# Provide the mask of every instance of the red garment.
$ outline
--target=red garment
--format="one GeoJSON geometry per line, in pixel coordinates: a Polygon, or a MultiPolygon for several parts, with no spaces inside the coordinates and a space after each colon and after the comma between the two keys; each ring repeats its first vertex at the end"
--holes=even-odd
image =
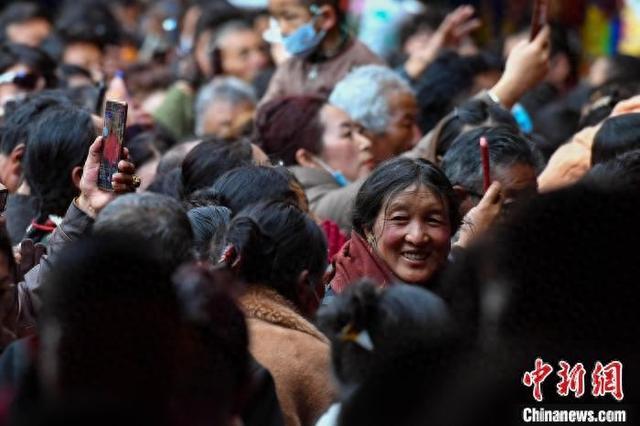
{"type": "Polygon", "coordinates": [[[342,292],[349,286],[355,282],[363,278],[368,278],[372,280],[382,287],[387,287],[399,281],[385,263],[372,249],[368,243],[357,233],[353,231],[350,240],[343,247],[340,253],[337,254],[334,261],[335,270],[335,274],[330,284],[333,291],[338,294],[342,292]]]}
{"type": "Polygon", "coordinates": [[[334,256],[338,254],[343,246],[347,240],[346,236],[342,232],[339,227],[336,223],[330,220],[325,220],[320,225],[325,235],[327,240],[328,254],[328,258],[330,262],[333,260],[334,256]]]}

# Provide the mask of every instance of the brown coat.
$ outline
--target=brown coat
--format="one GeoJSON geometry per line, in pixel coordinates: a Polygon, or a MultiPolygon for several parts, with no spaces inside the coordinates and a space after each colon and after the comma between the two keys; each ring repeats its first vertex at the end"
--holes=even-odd
{"type": "Polygon", "coordinates": [[[249,288],[240,301],[247,317],[250,340],[250,351],[257,361],[270,371],[275,381],[276,392],[284,415],[285,424],[289,426],[312,425],[330,406],[336,394],[330,372],[330,348],[327,339],[309,322],[300,315],[292,304],[273,290],[265,287],[254,286],[249,288]]]}
{"type": "Polygon", "coordinates": [[[372,64],[385,65],[384,61],[372,52],[358,40],[353,39],[343,51],[331,58],[323,61],[311,62],[302,58],[295,57],[291,58],[279,66],[271,81],[267,91],[260,103],[264,103],[279,97],[306,94],[314,94],[327,97],[338,82],[344,78],[352,69],[358,66],[372,64]]]}
{"type": "Polygon", "coordinates": [[[336,223],[343,231],[350,232],[352,225],[352,214],[355,201],[358,192],[364,181],[364,178],[351,183],[345,187],[340,187],[336,182],[333,176],[324,170],[298,166],[291,166],[290,170],[300,182],[308,198],[310,210],[314,215],[323,220],[330,220],[336,223]]]}

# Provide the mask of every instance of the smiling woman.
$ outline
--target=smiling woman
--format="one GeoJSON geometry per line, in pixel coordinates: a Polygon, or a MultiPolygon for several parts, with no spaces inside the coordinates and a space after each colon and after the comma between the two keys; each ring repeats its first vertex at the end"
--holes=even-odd
{"type": "Polygon", "coordinates": [[[451,184],[443,173],[429,161],[400,158],[383,164],[365,181],[357,196],[353,218],[352,238],[335,258],[335,275],[331,283],[332,290],[339,294],[352,283],[363,278],[370,278],[383,288],[398,282],[423,286],[428,286],[445,267],[451,246],[450,239],[460,225],[456,198],[451,184]]]}

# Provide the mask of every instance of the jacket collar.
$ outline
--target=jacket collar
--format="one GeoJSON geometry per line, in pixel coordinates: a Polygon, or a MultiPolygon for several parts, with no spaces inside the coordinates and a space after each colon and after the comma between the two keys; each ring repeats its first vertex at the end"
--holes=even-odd
{"type": "Polygon", "coordinates": [[[248,287],[244,295],[240,298],[240,302],[247,317],[253,319],[258,319],[285,328],[298,331],[312,336],[323,342],[328,343],[327,338],[299,313],[294,305],[274,290],[264,286],[253,285],[248,287]]]}

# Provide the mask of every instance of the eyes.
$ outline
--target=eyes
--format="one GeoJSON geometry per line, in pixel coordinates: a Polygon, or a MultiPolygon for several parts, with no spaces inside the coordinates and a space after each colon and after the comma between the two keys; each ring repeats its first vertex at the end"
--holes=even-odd
{"type": "MultiPolygon", "coordinates": [[[[430,226],[445,226],[447,223],[445,217],[440,213],[429,213],[429,214],[421,218],[422,222],[430,226]]],[[[406,213],[392,213],[387,219],[387,221],[397,225],[405,225],[409,223],[412,219],[410,215],[406,213]]]]}

